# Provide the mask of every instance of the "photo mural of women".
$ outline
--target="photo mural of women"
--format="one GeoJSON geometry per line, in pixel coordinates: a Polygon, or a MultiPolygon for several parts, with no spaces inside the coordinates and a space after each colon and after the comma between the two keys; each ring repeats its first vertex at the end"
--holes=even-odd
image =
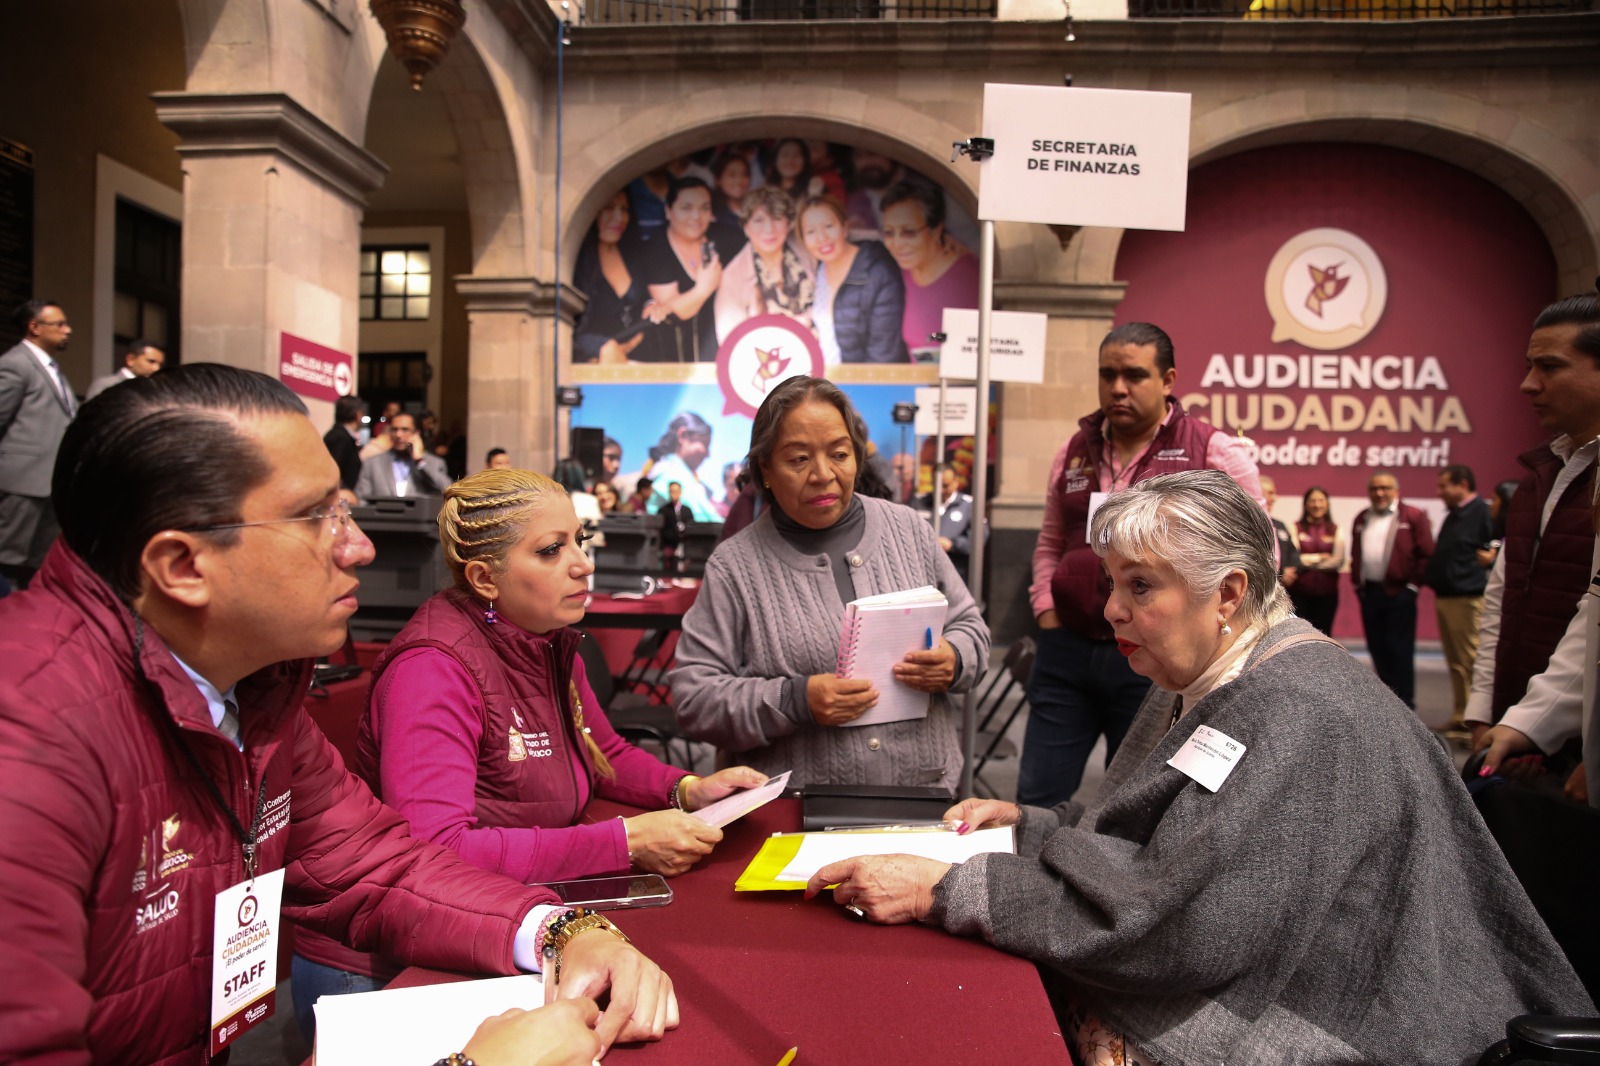
{"type": "Polygon", "coordinates": [[[743,323],[764,316],[783,315],[821,351],[824,367],[906,368],[905,380],[932,381],[938,346],[928,336],[938,330],[944,307],[977,307],[978,283],[971,217],[935,180],[878,152],[828,142],[786,136],[715,145],[634,178],[603,205],[582,245],[572,281],[590,300],[575,329],[571,361],[576,365],[710,364],[743,323]]]}

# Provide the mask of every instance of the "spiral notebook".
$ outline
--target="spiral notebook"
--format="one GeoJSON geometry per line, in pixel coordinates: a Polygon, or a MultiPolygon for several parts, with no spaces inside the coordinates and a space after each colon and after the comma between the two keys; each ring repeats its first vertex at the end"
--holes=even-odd
{"type": "Polygon", "coordinates": [[[870,680],[878,692],[878,704],[847,725],[852,727],[923,718],[929,711],[930,694],[906,686],[895,679],[891,670],[908,652],[938,645],[948,604],[944,594],[933,586],[924,587],[861,598],[850,602],[845,609],[837,672],[840,677],[870,680]]]}

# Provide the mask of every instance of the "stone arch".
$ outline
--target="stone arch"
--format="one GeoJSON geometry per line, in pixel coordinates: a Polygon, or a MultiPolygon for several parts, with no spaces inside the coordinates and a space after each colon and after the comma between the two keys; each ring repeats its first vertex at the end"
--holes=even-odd
{"type": "MultiPolygon", "coordinates": [[[[1314,141],[1342,141],[1380,144],[1407,149],[1460,166],[1497,186],[1520,203],[1541,228],[1556,260],[1559,293],[1589,290],[1600,267],[1600,168],[1551,131],[1516,113],[1451,94],[1421,90],[1396,93],[1375,86],[1342,88],[1321,100],[1320,95],[1291,90],[1242,100],[1197,116],[1192,127],[1191,167],[1258,147],[1314,141]]],[[[1079,279],[1111,281],[1124,230],[1099,228],[1084,230],[1074,248],[1079,279]]]]}
{"type": "MultiPolygon", "coordinates": [[[[423,91],[436,94],[444,106],[459,156],[471,235],[473,273],[501,276],[525,276],[529,271],[529,216],[524,197],[524,175],[530,172],[527,128],[517,103],[515,79],[502,62],[505,50],[495,38],[498,25],[469,19],[466,28],[452,43],[442,62],[428,75],[423,91]]],[[[369,104],[379,65],[375,61],[366,84],[366,99],[369,104]]]]}
{"type": "Polygon", "coordinates": [[[563,213],[563,276],[569,276],[586,228],[603,203],[630,179],[685,153],[719,142],[770,137],[776,120],[795,136],[823,138],[883,153],[940,181],[974,219],[977,215],[977,171],[965,161],[954,164],[927,146],[947,145],[970,136],[973,130],[956,126],[898,101],[851,90],[834,89],[819,101],[785,95],[772,89],[755,92],[718,88],[673,98],[634,114],[616,128],[614,135],[595,139],[579,153],[572,154],[564,179],[582,192],[563,213]]]}

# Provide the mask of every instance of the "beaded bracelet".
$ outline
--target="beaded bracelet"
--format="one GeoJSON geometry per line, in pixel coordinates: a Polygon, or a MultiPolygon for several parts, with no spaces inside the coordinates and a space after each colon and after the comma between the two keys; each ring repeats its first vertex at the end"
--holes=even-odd
{"type": "Polygon", "coordinates": [[[433,1066],[476,1066],[475,1062],[463,1052],[455,1052],[437,1061],[433,1066]]]}
{"type": "Polygon", "coordinates": [[[541,954],[547,962],[546,968],[548,971],[550,961],[558,957],[560,932],[569,923],[584,914],[582,908],[559,911],[547,921],[541,940],[541,954]]]}

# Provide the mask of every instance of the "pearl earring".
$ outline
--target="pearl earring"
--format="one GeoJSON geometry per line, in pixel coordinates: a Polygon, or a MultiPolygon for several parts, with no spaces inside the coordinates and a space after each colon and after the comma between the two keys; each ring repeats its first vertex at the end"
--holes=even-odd
{"type": "Polygon", "coordinates": [[[1232,631],[1230,626],[1225,622],[1221,627],[1220,632],[1222,636],[1226,636],[1231,635],[1232,631]]]}
{"type": "Polygon", "coordinates": [[[499,619],[492,599],[484,613],[485,624],[494,625],[498,624],[499,619]]]}

